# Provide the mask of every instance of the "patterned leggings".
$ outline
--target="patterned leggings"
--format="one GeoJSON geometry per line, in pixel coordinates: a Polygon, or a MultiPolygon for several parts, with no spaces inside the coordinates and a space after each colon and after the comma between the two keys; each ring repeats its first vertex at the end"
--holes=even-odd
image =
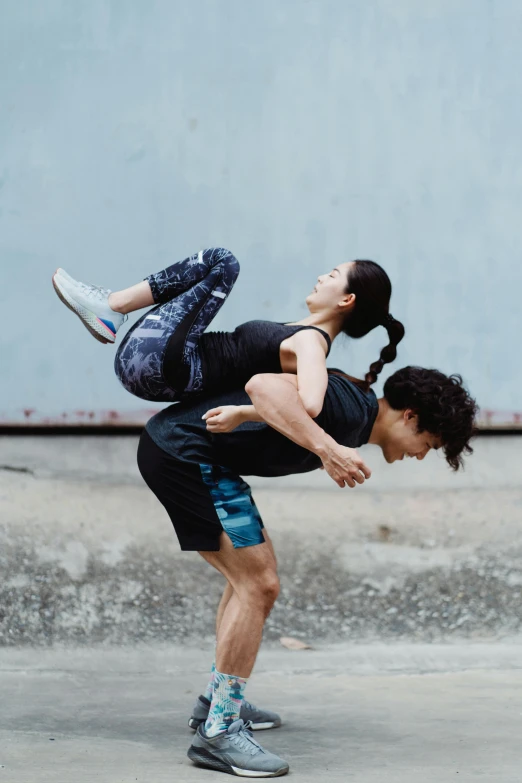
{"type": "Polygon", "coordinates": [[[211,248],[200,252],[147,278],[156,306],[150,310],[129,330],[118,349],[115,360],[115,372],[124,387],[134,395],[148,401],[171,402],[179,400],[184,393],[201,391],[204,387],[198,346],[198,340],[220,309],[233,287],[239,273],[239,262],[227,249],[211,248]]]}

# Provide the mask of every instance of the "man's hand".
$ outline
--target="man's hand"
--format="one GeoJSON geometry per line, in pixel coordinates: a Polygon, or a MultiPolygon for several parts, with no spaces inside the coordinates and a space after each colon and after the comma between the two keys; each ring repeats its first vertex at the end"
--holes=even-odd
{"type": "Polygon", "coordinates": [[[226,405],[211,409],[204,414],[203,418],[206,422],[207,429],[213,433],[225,433],[233,430],[245,421],[243,406],[226,405]]]}
{"type": "Polygon", "coordinates": [[[354,488],[356,483],[361,484],[371,476],[371,472],[359,455],[355,449],[340,445],[333,441],[326,448],[324,453],[319,454],[325,470],[336,483],[341,487],[347,486],[354,488]]]}
{"type": "Polygon", "coordinates": [[[340,445],[329,435],[308,415],[298,394],[296,375],[279,374],[262,374],[254,376],[247,383],[245,389],[257,411],[266,423],[297,444],[317,455],[321,460],[324,468],[335,482],[341,487],[347,486],[354,487],[356,483],[362,484],[366,478],[370,478],[371,472],[354,449],[340,445]]]}

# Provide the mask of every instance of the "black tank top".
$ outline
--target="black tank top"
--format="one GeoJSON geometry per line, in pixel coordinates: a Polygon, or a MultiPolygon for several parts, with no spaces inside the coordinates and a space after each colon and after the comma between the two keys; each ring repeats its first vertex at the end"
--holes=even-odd
{"type": "Polygon", "coordinates": [[[328,334],[318,327],[303,325],[290,325],[271,321],[255,320],[240,325],[232,332],[208,332],[201,335],[198,345],[202,364],[203,388],[205,392],[219,392],[243,387],[252,376],[259,373],[281,373],[280,346],[283,341],[299,331],[306,329],[314,329],[322,334],[327,342],[329,355],[331,347],[331,340],[328,334]]]}

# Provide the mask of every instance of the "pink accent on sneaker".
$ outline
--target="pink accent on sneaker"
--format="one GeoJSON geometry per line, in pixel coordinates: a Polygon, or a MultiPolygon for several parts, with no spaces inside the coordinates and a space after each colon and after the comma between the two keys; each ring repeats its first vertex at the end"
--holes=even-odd
{"type": "Polygon", "coordinates": [[[116,337],[116,333],[111,330],[104,321],[103,322],[100,318],[96,317],[98,323],[108,331],[111,336],[115,338],[116,337]]]}

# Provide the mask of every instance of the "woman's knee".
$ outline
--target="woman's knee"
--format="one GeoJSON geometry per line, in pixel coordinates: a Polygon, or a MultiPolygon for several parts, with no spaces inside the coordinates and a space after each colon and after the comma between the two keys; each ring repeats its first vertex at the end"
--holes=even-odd
{"type": "Polygon", "coordinates": [[[125,363],[116,361],[114,367],[116,376],[126,391],[145,400],[147,398],[142,393],[138,393],[139,386],[136,382],[135,372],[132,376],[128,371],[125,363]]]}
{"type": "Polygon", "coordinates": [[[114,363],[114,370],[116,376],[124,388],[133,395],[145,400],[153,401],[157,401],[157,396],[149,394],[143,382],[143,378],[141,377],[140,368],[133,359],[133,354],[132,349],[129,345],[133,339],[131,335],[127,335],[117,352],[114,363]]]}
{"type": "Polygon", "coordinates": [[[127,381],[126,364],[122,360],[121,349],[121,345],[116,354],[114,362],[114,371],[118,379],[122,384],[127,389],[127,381]]]}
{"type": "Polygon", "coordinates": [[[235,280],[239,274],[240,268],[239,261],[231,251],[222,247],[215,248],[211,248],[204,252],[211,254],[210,256],[214,264],[219,263],[223,268],[226,275],[229,280],[235,280]]]}

